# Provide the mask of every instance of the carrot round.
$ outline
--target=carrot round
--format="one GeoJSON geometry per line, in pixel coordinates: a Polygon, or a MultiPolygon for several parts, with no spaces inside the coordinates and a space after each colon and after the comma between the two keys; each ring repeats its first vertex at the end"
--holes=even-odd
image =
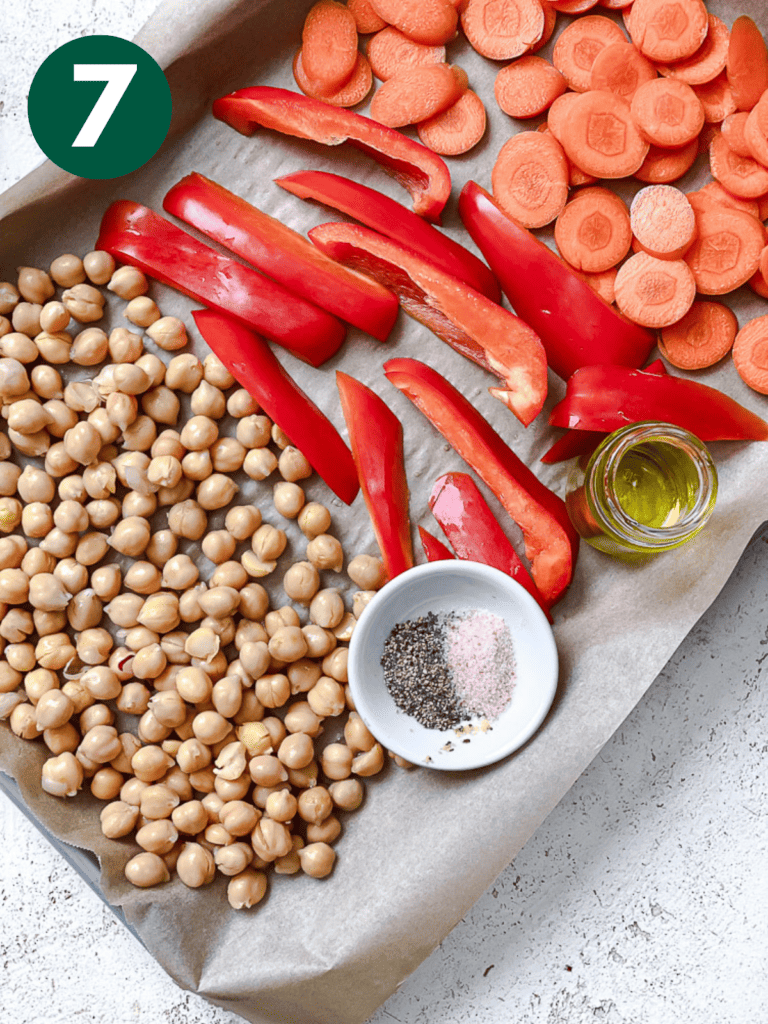
{"type": "Polygon", "coordinates": [[[704,43],[709,27],[707,12],[702,0],[634,0],[627,26],[633,43],[650,59],[661,62],[681,61],[693,55],[704,43]]]}
{"type": "Polygon", "coordinates": [[[508,60],[521,56],[541,39],[545,29],[545,17],[542,5],[538,0],[469,0],[461,13],[461,23],[470,45],[481,55],[493,60],[508,60]]]}
{"type": "Polygon", "coordinates": [[[553,6],[546,0],[540,0],[544,15],[544,26],[542,34],[538,42],[531,44],[529,49],[529,53],[535,53],[546,45],[550,40],[554,31],[557,19],[557,12],[553,6]]]}
{"type": "Polygon", "coordinates": [[[768,219],[768,195],[758,197],[757,201],[758,205],[758,219],[764,222],[768,219]]]}
{"type": "Polygon", "coordinates": [[[578,98],[578,94],[571,92],[566,92],[554,100],[547,113],[547,125],[552,134],[558,142],[561,142],[561,138],[563,126],[569,118],[574,103],[578,98]]]}
{"type": "Polygon", "coordinates": [[[388,24],[397,28],[414,41],[430,45],[442,45],[452,39],[455,33],[458,21],[457,11],[453,5],[445,0],[371,0],[371,5],[376,13],[388,24]]]}
{"type": "MultiPolygon", "coordinates": [[[[584,185],[589,185],[594,184],[598,179],[594,176],[586,173],[566,157],[569,185],[572,189],[584,185]]],[[[537,129],[537,131],[545,134],[552,133],[548,124],[544,121],[537,129]]]]}
{"type": "Polygon", "coordinates": [[[610,44],[597,54],[592,65],[590,88],[614,93],[626,102],[631,103],[632,98],[639,87],[646,82],[654,80],[657,76],[656,67],[631,43],[623,41],[610,44]]]}
{"type": "Polygon", "coordinates": [[[732,352],[734,365],[739,375],[748,386],[762,394],[768,394],[768,316],[761,316],[749,322],[737,333],[732,352]]]}
{"type": "Polygon", "coordinates": [[[749,113],[744,129],[744,138],[753,158],[768,166],[768,89],[749,113]]]}
{"type": "Polygon", "coordinates": [[[653,144],[668,148],[676,148],[687,144],[697,137],[704,124],[704,110],[692,87],[676,79],[658,78],[639,86],[632,99],[631,111],[643,135],[653,144]]]}
{"type": "Polygon", "coordinates": [[[761,254],[765,244],[763,225],[751,215],[726,207],[713,205],[710,209],[696,210],[697,238],[684,257],[693,273],[698,291],[706,295],[716,295],[725,294],[746,283],[758,268],[761,254]]]}
{"type": "Polygon", "coordinates": [[[552,53],[552,62],[565,78],[570,88],[579,92],[585,92],[592,88],[591,81],[593,63],[598,55],[607,47],[616,43],[625,43],[625,38],[618,25],[607,17],[599,15],[591,15],[573,22],[564,29],[557,39],[552,53]]]}
{"type": "Polygon", "coordinates": [[[732,149],[722,134],[718,134],[713,140],[710,147],[710,165],[712,176],[730,193],[742,198],[753,199],[768,192],[768,168],[748,156],[741,156],[732,149]]]}
{"type": "Polygon", "coordinates": [[[329,94],[316,91],[316,84],[307,77],[303,64],[301,49],[294,57],[293,66],[294,79],[303,93],[332,105],[343,107],[352,107],[362,102],[371,90],[372,84],[372,75],[370,66],[363,54],[358,53],[355,68],[350,79],[337,91],[329,94]]]}
{"type": "Polygon", "coordinates": [[[760,297],[768,299],[768,284],[759,269],[748,282],[749,287],[760,297]]]}
{"type": "Polygon", "coordinates": [[[505,212],[525,228],[542,227],[555,219],[565,206],[568,193],[568,170],[566,158],[560,145],[551,135],[532,131],[517,133],[502,146],[492,170],[492,191],[494,197],[505,212]]]}
{"type": "Polygon", "coordinates": [[[551,106],[555,99],[566,91],[567,85],[565,78],[548,60],[537,56],[526,55],[502,68],[496,76],[494,88],[495,98],[501,110],[512,117],[523,119],[537,116],[551,106]]]}
{"type": "Polygon", "coordinates": [[[485,133],[486,123],[486,112],[482,100],[474,91],[467,89],[454,104],[444,111],[417,125],[417,131],[420,141],[434,152],[446,156],[460,155],[469,151],[479,142],[485,133]]]}
{"type": "Polygon", "coordinates": [[[728,52],[730,33],[725,23],[714,15],[708,14],[708,32],[703,44],[691,57],[673,64],[658,64],[659,73],[666,77],[672,77],[691,85],[703,84],[711,81],[725,69],[728,52]]]}
{"type": "Polygon", "coordinates": [[[768,51],[762,34],[753,20],[745,14],[735,20],[732,26],[727,54],[726,73],[738,110],[749,111],[755,106],[763,92],[768,88],[768,51]]]}
{"type": "Polygon", "coordinates": [[[447,109],[467,90],[467,74],[460,68],[445,64],[438,64],[404,69],[383,84],[374,95],[370,107],[370,115],[372,119],[393,128],[424,121],[447,109]]]}
{"type": "Polygon", "coordinates": [[[678,260],[692,244],[697,231],[695,214],[685,194],[673,186],[658,184],[641,189],[633,199],[630,209],[630,219],[632,231],[642,251],[659,259],[678,260]]]}
{"type": "Polygon", "coordinates": [[[578,277],[582,279],[590,288],[608,304],[614,303],[615,297],[615,282],[618,272],[616,267],[612,267],[605,271],[594,273],[588,273],[581,271],[575,271],[578,277]]]}
{"type": "Polygon", "coordinates": [[[382,81],[386,81],[402,70],[412,67],[445,63],[446,53],[444,46],[430,46],[414,41],[392,26],[387,26],[371,37],[367,43],[366,53],[374,75],[382,81]]]}
{"type": "Polygon", "coordinates": [[[722,136],[733,151],[742,157],[753,157],[745,137],[745,130],[748,117],[748,112],[738,111],[729,115],[722,121],[721,128],[722,136]]]}
{"type": "Polygon", "coordinates": [[[589,174],[605,178],[618,178],[634,174],[643,162],[648,152],[649,144],[641,135],[632,116],[629,106],[612,93],[601,91],[590,91],[575,95],[569,106],[567,115],[558,127],[561,142],[569,159],[589,174]]]}
{"type": "Polygon", "coordinates": [[[368,34],[377,32],[385,28],[387,23],[376,13],[371,4],[371,0],[347,0],[347,7],[354,17],[358,33],[363,34],[368,34]]]}
{"type": "Polygon", "coordinates": [[[619,263],[629,251],[632,235],[628,210],[623,200],[613,192],[601,187],[583,189],[566,206],[556,221],[554,233],[558,249],[566,261],[577,270],[595,273],[605,271],[619,263]]]}
{"type": "Polygon", "coordinates": [[[690,309],[696,295],[696,285],[690,269],[684,261],[659,260],[645,253],[638,253],[625,262],[619,270],[615,283],[615,301],[620,311],[634,322],[650,328],[660,328],[676,322],[690,309]]]}
{"type": "Polygon", "coordinates": [[[709,82],[693,86],[694,91],[699,99],[704,110],[705,122],[710,123],[719,123],[727,116],[737,110],[735,99],[724,72],[722,72],[709,82]]]}
{"type": "Polygon", "coordinates": [[[336,93],[352,76],[358,55],[357,44],[358,40],[356,23],[353,15],[345,5],[332,0],[319,0],[310,10],[305,20],[302,35],[302,65],[307,78],[312,83],[317,95],[336,93]]]}
{"type": "Polygon", "coordinates": [[[610,10],[616,11],[631,7],[633,0],[598,0],[598,5],[610,10]]]}
{"type": "Polygon", "coordinates": [[[635,173],[635,177],[644,182],[654,184],[666,184],[679,179],[692,167],[698,155],[698,142],[695,138],[686,146],[675,149],[668,149],[651,145],[647,156],[640,168],[635,173]]]}
{"type": "Polygon", "coordinates": [[[658,345],[661,355],[674,366],[686,370],[702,369],[713,365],[721,360],[732,349],[738,328],[738,322],[734,313],[726,306],[721,303],[709,301],[695,301],[689,311],[676,323],[663,328],[658,345]]]}
{"type": "Polygon", "coordinates": [[[592,9],[597,4],[597,0],[549,0],[552,7],[559,12],[572,15],[577,15],[592,9]]]}

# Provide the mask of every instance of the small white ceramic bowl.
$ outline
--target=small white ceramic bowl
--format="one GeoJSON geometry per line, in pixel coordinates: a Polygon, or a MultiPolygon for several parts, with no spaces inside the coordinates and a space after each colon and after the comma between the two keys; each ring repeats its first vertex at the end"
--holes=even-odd
{"type": "Polygon", "coordinates": [[[554,638],[546,616],[525,589],[501,571],[479,563],[460,560],[442,560],[422,565],[403,573],[385,585],[364,610],[351,638],[348,665],[349,683],[356,709],[369,729],[386,748],[416,764],[443,770],[460,770],[480,767],[497,761],[521,747],[538,730],[554,699],[558,678],[558,658],[554,638]],[[414,718],[398,709],[386,687],[381,662],[385,641],[396,624],[431,613],[486,611],[504,618],[511,636],[515,663],[515,680],[511,701],[485,732],[480,728],[481,718],[472,719],[470,731],[426,729],[414,718]]]}

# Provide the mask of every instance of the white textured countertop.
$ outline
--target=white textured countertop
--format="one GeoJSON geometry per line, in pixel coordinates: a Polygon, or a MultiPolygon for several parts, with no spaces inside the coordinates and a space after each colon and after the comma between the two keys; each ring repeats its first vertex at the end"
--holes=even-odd
{"type": "MultiPolygon", "coordinates": [[[[768,528],[762,528],[718,600],[685,641],[647,695],[512,864],[439,947],[373,1017],[370,1024],[453,1022],[488,1024],[690,1024],[739,1024],[765,1021],[765,949],[768,945],[768,776],[765,770],[768,655],[768,528]]],[[[147,1021],[179,1024],[234,1024],[241,1019],[179,989],[19,811],[0,795],[0,1024],[118,1024],[147,1021]]],[[[102,32],[131,37],[156,6],[155,0],[20,0],[4,4],[0,28],[0,192],[43,159],[26,125],[26,94],[35,69],[54,48],[79,35],[102,32]]]]}

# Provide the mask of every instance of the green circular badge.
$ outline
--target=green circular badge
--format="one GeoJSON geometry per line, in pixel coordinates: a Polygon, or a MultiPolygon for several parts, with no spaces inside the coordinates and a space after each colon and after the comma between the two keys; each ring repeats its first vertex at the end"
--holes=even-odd
{"type": "Polygon", "coordinates": [[[142,166],[156,153],[166,136],[170,124],[172,108],[170,89],[163,71],[150,55],[134,43],[110,35],[95,35],[74,40],[59,47],[41,65],[32,81],[28,101],[28,118],[35,140],[50,160],[70,173],[89,179],[106,179],[125,175],[142,166]]]}

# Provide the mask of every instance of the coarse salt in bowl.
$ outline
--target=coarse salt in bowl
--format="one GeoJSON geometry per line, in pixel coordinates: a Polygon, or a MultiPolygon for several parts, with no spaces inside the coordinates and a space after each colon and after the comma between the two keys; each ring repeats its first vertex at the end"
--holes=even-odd
{"type": "MultiPolygon", "coordinates": [[[[381,589],[364,610],[351,638],[348,668],[349,684],[357,711],[370,731],[388,749],[415,764],[442,770],[462,770],[480,767],[500,760],[522,746],[538,730],[554,700],[558,678],[558,658],[554,637],[546,616],[525,589],[505,573],[480,563],[447,559],[418,566],[394,578],[381,589]],[[439,617],[455,615],[461,621],[457,630],[452,626],[450,651],[463,663],[462,672],[469,693],[478,688],[489,669],[487,660],[479,656],[491,624],[504,620],[511,642],[513,664],[502,669],[504,680],[509,667],[513,673],[510,700],[494,718],[475,714],[452,728],[427,728],[415,718],[399,709],[387,687],[381,662],[387,639],[396,625],[421,618],[431,612],[439,617]],[[477,671],[471,669],[473,651],[476,656],[477,671]]],[[[489,705],[497,707],[504,702],[496,695],[489,705]]],[[[418,688],[418,678],[406,683],[418,688]]]]}

